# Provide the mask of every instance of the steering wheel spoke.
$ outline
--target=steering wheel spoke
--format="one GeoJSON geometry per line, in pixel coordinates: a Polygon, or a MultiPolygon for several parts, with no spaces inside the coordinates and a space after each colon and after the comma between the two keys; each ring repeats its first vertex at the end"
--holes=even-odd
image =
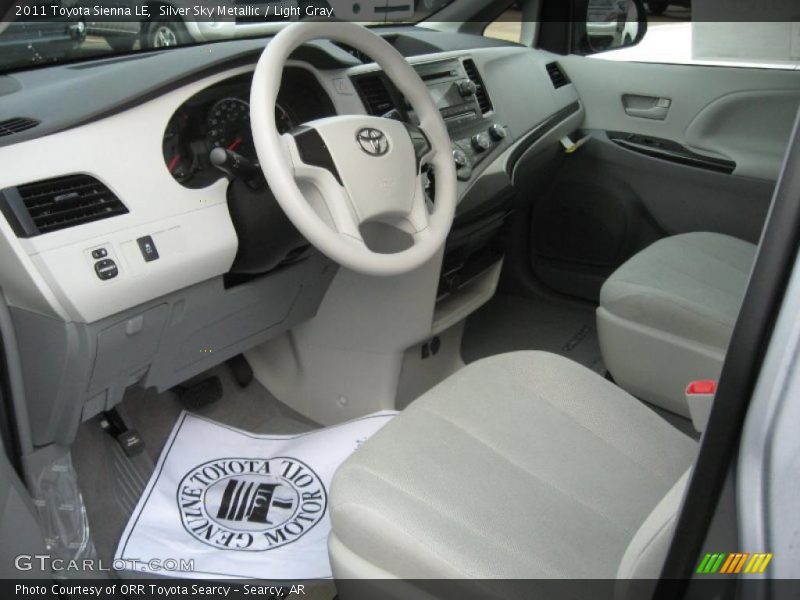
{"type": "Polygon", "coordinates": [[[322,219],[329,222],[338,233],[345,235],[364,244],[360,231],[360,220],[349,195],[343,184],[335,164],[323,141],[316,129],[307,126],[283,135],[286,146],[287,155],[292,165],[295,179],[299,182],[309,182],[318,193],[316,197],[317,202],[311,201],[312,206],[316,205],[316,212],[321,214],[322,219]]]}
{"type": "Polygon", "coordinates": [[[407,130],[413,146],[416,158],[418,171],[425,165],[430,163],[434,158],[436,153],[432,145],[428,136],[420,126],[409,123],[404,123],[407,130]]]}

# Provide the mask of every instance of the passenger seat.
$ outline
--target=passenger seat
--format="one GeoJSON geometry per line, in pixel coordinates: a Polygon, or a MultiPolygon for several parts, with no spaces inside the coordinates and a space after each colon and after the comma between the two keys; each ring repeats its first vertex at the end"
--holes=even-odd
{"type": "Polygon", "coordinates": [[[677,235],[660,240],[634,256],[615,271],[602,287],[597,315],[597,324],[602,356],[609,371],[618,385],[639,398],[683,416],[690,416],[683,392],[689,382],[699,379],[716,379],[719,375],[748,282],[757,247],[753,244],[725,235],[704,232],[677,235]]]}
{"type": "MultiPolygon", "coordinates": [[[[338,470],[331,486],[329,554],[339,590],[346,579],[485,579],[653,579],[659,577],[698,446],[639,401],[585,367],[560,356],[539,352],[517,352],[475,361],[419,398],[365,443],[338,470]]],[[[596,582],[570,598],[598,598],[596,582]]]]}

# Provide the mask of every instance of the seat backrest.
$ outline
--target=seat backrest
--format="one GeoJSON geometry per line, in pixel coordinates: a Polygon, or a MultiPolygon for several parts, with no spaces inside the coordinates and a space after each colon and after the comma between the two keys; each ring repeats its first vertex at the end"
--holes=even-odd
{"type": "MultiPolygon", "coordinates": [[[[646,579],[653,580],[659,577],[673,536],[676,522],[691,470],[688,469],[656,506],[641,525],[629,544],[620,563],[617,574],[617,580],[646,579]]],[[[618,589],[618,598],[625,598],[627,594],[618,589]]]]}

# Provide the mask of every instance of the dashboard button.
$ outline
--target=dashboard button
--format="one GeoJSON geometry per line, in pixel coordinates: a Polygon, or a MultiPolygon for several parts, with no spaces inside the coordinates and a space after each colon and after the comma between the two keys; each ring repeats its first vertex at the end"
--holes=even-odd
{"type": "Polygon", "coordinates": [[[137,239],[137,243],[139,247],[145,262],[150,262],[159,259],[159,254],[151,236],[145,236],[137,239]]]}
{"type": "Polygon", "coordinates": [[[98,278],[104,281],[115,278],[118,274],[118,268],[115,262],[111,259],[104,259],[95,263],[94,267],[98,278]]]}
{"type": "Polygon", "coordinates": [[[100,248],[93,250],[91,253],[92,258],[96,260],[102,259],[107,257],[108,256],[108,252],[106,248],[100,248]]]}

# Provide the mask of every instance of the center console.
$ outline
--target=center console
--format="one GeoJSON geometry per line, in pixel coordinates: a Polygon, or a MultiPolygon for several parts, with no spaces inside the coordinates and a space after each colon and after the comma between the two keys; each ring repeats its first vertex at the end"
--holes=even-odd
{"type": "MultiPolygon", "coordinates": [[[[512,144],[511,138],[482,75],[477,62],[469,54],[435,61],[417,63],[412,66],[428,88],[446,124],[452,143],[452,151],[459,181],[460,205],[445,250],[439,284],[432,332],[436,336],[461,321],[493,295],[503,258],[503,247],[500,233],[511,210],[511,183],[498,185],[481,180],[481,176],[495,158],[512,144]]],[[[413,108],[387,77],[379,70],[352,76],[353,84],[369,114],[413,122],[417,121],[413,108]]]]}
{"type": "MultiPolygon", "coordinates": [[[[469,56],[415,65],[416,70],[428,87],[446,123],[453,145],[453,157],[464,194],[470,193],[486,166],[511,143],[506,128],[502,123],[476,63],[469,56]]],[[[478,205],[468,211],[464,205],[459,210],[446,246],[437,298],[434,331],[442,331],[477,308],[493,294],[503,256],[502,247],[498,237],[510,210],[510,194],[503,196],[508,190],[499,191],[502,198],[487,193],[478,205]]],[[[414,115],[409,106],[405,105],[411,119],[414,115]]]]}
{"type": "MultiPolygon", "coordinates": [[[[493,105],[482,78],[473,60],[469,58],[464,58],[424,63],[414,67],[429,89],[441,113],[453,141],[453,156],[459,180],[468,182],[475,175],[475,171],[484,160],[502,146],[507,137],[506,128],[491,117],[496,116],[493,105]]],[[[413,118],[413,112],[410,106],[403,104],[405,108],[413,118]]]]}
{"type": "MultiPolygon", "coordinates": [[[[509,144],[507,128],[499,122],[489,92],[473,59],[468,56],[416,64],[414,68],[427,86],[443,117],[453,143],[453,158],[456,165],[458,179],[463,182],[470,182],[475,178],[486,159],[509,144]]],[[[413,108],[389,80],[380,71],[353,76],[353,82],[365,106],[370,114],[412,121],[416,120],[413,108]]]]}

